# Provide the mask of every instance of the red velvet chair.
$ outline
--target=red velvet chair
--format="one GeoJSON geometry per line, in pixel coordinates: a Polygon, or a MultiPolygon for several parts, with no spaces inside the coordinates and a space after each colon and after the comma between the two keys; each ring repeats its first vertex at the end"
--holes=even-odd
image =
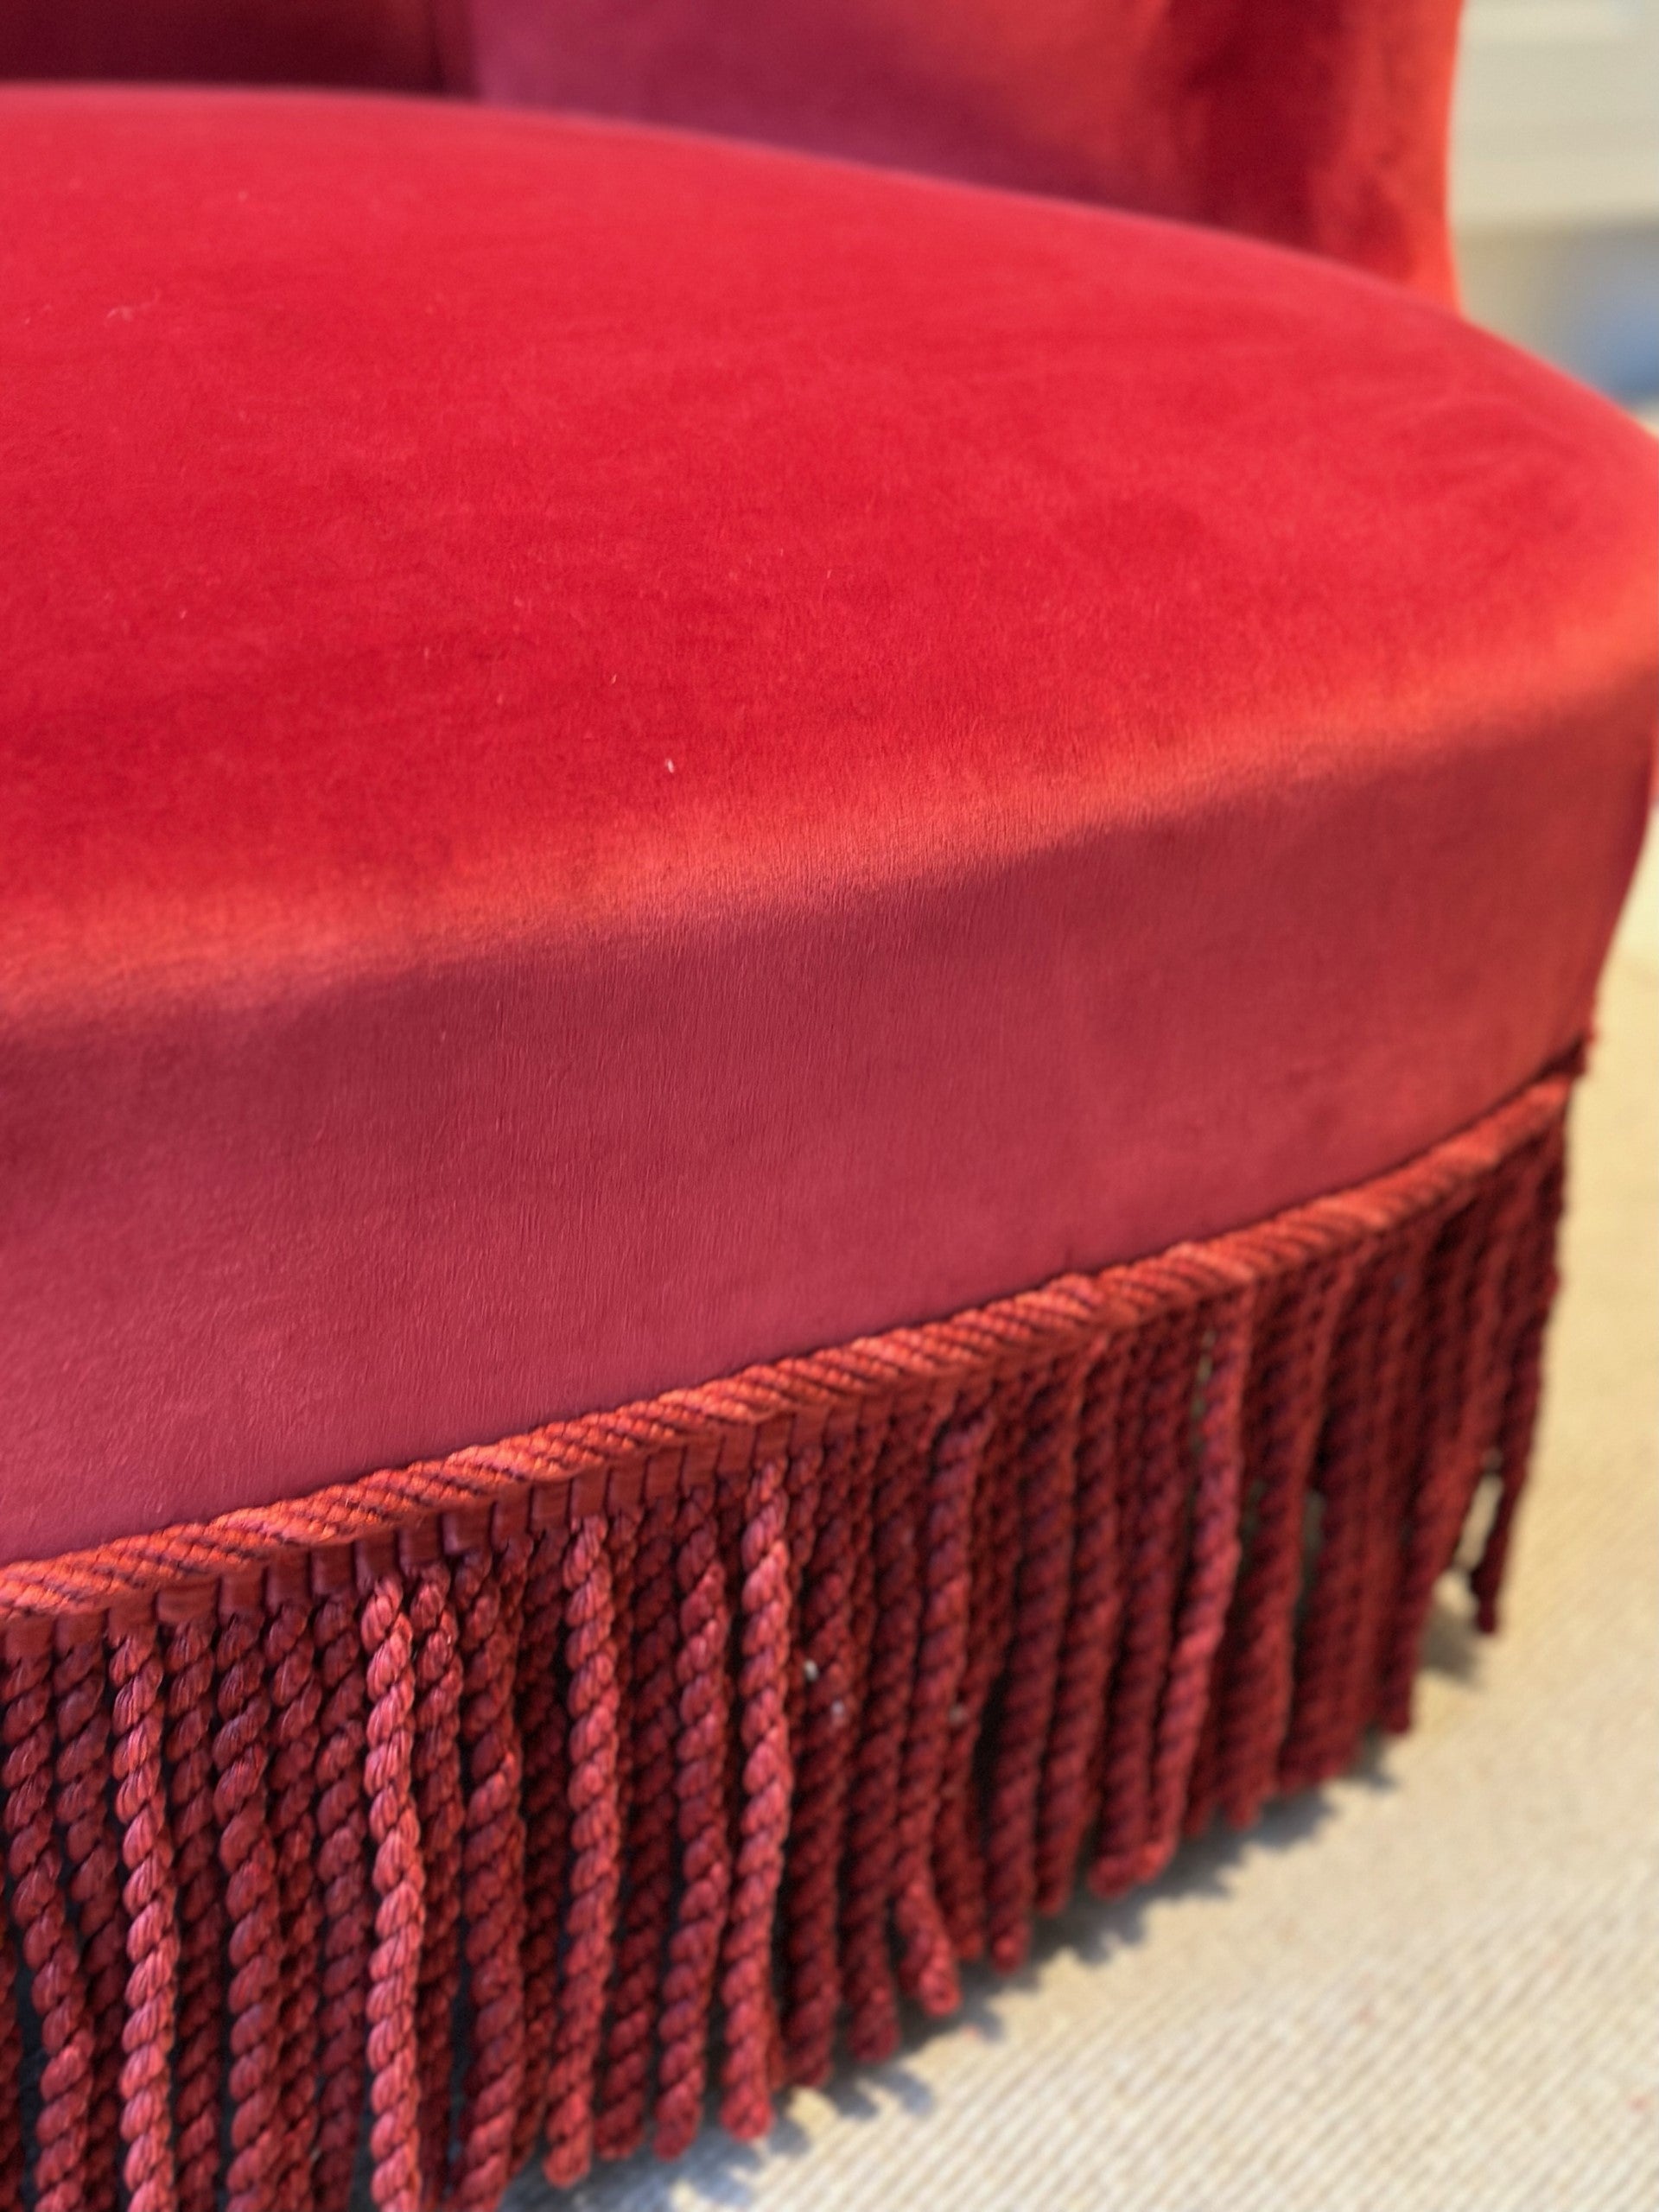
{"type": "Polygon", "coordinates": [[[489,2205],[541,2135],[556,2180],[641,2142],[682,2148],[713,2088],[728,2127],[762,2130],[779,2086],[893,2047],[901,1996],[948,2011],[962,1957],[1012,1964],[1081,1870],[1106,1894],[1155,1874],[1186,1834],[1340,1771],[1371,1727],[1403,1728],[1423,1624],[1471,1510],[1485,1532],[1472,1582],[1491,1626],[1536,1400],[1568,1092],[1649,801],[1658,652],[1654,450],[1606,405],[1458,320],[1441,210],[1450,0],[732,0],[123,7],[37,2],[0,28],[10,75],[307,78],[398,95],[18,84],[0,92],[0,524],[9,620],[0,676],[0,2207],[91,2208],[340,2207],[366,2123],[377,2203],[489,2205]]]}

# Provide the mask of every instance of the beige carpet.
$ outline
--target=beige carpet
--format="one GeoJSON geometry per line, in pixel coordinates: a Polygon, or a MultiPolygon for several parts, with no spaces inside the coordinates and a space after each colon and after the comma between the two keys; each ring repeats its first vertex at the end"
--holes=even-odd
{"type": "Polygon", "coordinates": [[[512,2212],[690,2212],[704,2206],[783,2212],[1654,2212],[1659,2206],[1659,870],[1652,849],[1603,995],[1601,1043],[1577,1107],[1565,1295],[1554,1327],[1541,1447],[1511,1583],[1505,1635],[1489,1643],[1465,1632],[1461,1593],[1450,1589],[1433,1631],[1417,1733],[1380,1751],[1370,1771],[1276,1811],[1250,1839],[1192,1847],[1162,1883],[1125,1906],[1078,1905],[1045,1935],[1033,1967],[1011,1984],[978,1978],[956,2024],[918,2037],[892,2065],[847,2073],[829,2094],[791,2095],[769,2141],[751,2150],[712,2133],[675,2170],[644,2159],[604,2172],[568,2198],[521,2182],[512,2212]]]}

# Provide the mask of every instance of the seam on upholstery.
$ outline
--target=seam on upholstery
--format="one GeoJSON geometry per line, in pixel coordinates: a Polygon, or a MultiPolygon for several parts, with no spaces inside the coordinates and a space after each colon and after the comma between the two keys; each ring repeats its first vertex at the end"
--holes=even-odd
{"type": "Polygon", "coordinates": [[[0,1570],[0,1822],[6,1853],[0,1972],[0,2205],[206,2212],[213,2206],[344,2208],[365,2128],[374,2200],[392,2212],[493,2206],[541,2133],[549,2177],[570,2186],[600,2158],[690,2143],[712,2085],[730,2131],[762,2133],[781,2086],[823,2080],[838,2044],[867,2059],[895,2047],[903,1998],[948,2012],[967,1957],[1011,1970],[1079,1875],[1108,1896],[1149,1878],[1216,1816],[1244,1827],[1275,1792],[1315,1785],[1349,1765],[1371,1728],[1403,1729],[1429,1605],[1472,1518],[1488,1524],[1470,1580],[1480,1626],[1491,1630],[1524,1479],[1554,1266],[1571,1068],[1560,1069],[1402,1168],[1250,1228],[960,1313],[257,1510],[0,1570]],[[35,2107],[17,2096],[24,2024],[46,2050],[35,2107]]]}

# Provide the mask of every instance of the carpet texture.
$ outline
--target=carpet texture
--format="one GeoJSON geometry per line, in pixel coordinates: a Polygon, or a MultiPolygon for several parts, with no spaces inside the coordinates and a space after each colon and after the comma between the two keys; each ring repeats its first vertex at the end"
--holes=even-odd
{"type": "Polygon", "coordinates": [[[1644,2212],[1659,2200],[1659,1787],[1652,1758],[1659,1691],[1659,1531],[1654,1504],[1659,1419],[1659,868],[1651,845],[1602,995],[1600,1045],[1577,1103],[1562,1300],[1552,1332],[1543,1428],[1499,1640],[1478,1644],[1451,1585],[1431,1634],[1417,1729],[1348,1781],[1275,1808],[1251,1836],[1191,1847],[1160,1883],[1115,1906],[1081,1903],[1042,1933],[1033,1966],[1010,1983],[971,1977],[966,2011],[940,2033],[920,2025],[890,2065],[844,2071],[826,2094],[794,2093],[768,2140],[747,2148],[712,2132],[675,2168],[641,2158],[558,2196],[528,2176],[508,2199],[512,2212],[687,2212],[738,2206],[760,2212],[1644,2212]]]}

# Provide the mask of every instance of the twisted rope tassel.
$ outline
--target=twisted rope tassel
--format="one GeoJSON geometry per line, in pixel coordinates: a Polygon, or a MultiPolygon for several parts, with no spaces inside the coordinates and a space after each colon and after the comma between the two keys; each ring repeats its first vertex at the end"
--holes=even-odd
{"type": "Polygon", "coordinates": [[[632,1879],[625,1847],[631,1823],[634,1762],[630,1755],[634,1740],[632,1658],[638,1560],[643,1534],[645,1510],[642,1500],[627,1499],[607,1506],[607,1540],[612,1588],[611,1649],[614,1683],[614,1808],[618,1878],[606,1938],[607,1947],[599,2024],[588,2065],[588,2094],[592,2101],[592,2126],[588,2156],[601,2155],[601,2122],[608,2030],[614,2015],[616,1976],[619,1969],[621,1902],[625,1886],[632,1879]]]}
{"type": "Polygon", "coordinates": [[[1321,1504],[1318,1548],[1308,1579],[1298,1637],[1293,1700],[1278,1765],[1279,1786],[1287,1789],[1316,1786],[1346,1764],[1351,1740],[1345,1725],[1356,1664],[1355,1644],[1367,1598],[1370,1530],[1395,1419],[1411,1267],[1413,1224],[1381,1239],[1357,1283],[1333,1358],[1329,1408],[1314,1474],[1321,1504]]]}
{"type": "Polygon", "coordinates": [[[1361,1530],[1371,1407],[1376,1391],[1380,1341],[1386,1323],[1385,1293],[1387,1254],[1373,1258],[1356,1285],[1332,1363],[1332,1393],[1310,1486],[1317,1516],[1317,1544],[1303,1567],[1304,1596],[1297,1634],[1291,1707],[1277,1764],[1275,1784],[1281,1792],[1313,1787],[1325,1778],[1318,1758],[1344,1623],[1340,1608],[1351,1602],[1356,1578],[1355,1558],[1361,1530]]]}
{"type": "Polygon", "coordinates": [[[523,2078],[512,2141],[512,2163],[516,2169],[528,2157],[542,2126],[556,2014],[561,1923],[569,1842],[567,1715],[562,1653],[564,1629],[563,1551],[567,1524],[562,1520],[540,1530],[530,1551],[517,1681],[518,1727],[524,1767],[522,1804],[525,1844],[524,1907],[521,1948],[524,2026],[523,2078]]]}
{"type": "Polygon", "coordinates": [[[119,2083],[126,1940],[120,1899],[119,1843],[111,1822],[110,1724],[105,1648],[100,1624],[88,1624],[60,1648],[53,1675],[58,1751],[54,1763],[57,1822],[70,1880],[81,1968],[93,2033],[93,2079],[89,2115],[86,2187],[91,2202],[115,2196],[120,2157],[119,2083]]]}
{"type": "Polygon", "coordinates": [[[803,1740],[808,1681],[803,1638],[806,1575],[816,1546],[822,1506],[825,1452],[821,1437],[799,1445],[790,1454],[786,1471],[787,1510],[785,1541],[789,1567],[791,1661],[786,1694],[786,1722],[790,1745],[798,1747],[803,1740]]]}
{"type": "Polygon", "coordinates": [[[1147,1832],[1140,1862],[1141,1879],[1150,1879],[1167,1864],[1180,1839],[1189,1777],[1211,1694],[1211,1671],[1223,1636],[1241,1554],[1240,1517],[1243,1471],[1242,1431],[1243,1397],[1250,1347],[1255,1293],[1248,1286],[1217,1304],[1208,1334],[1203,1406],[1197,1427],[1198,1465],[1185,1580],[1164,1680],[1152,1757],[1147,1832]]]}
{"type": "Polygon", "coordinates": [[[985,1861],[975,1765],[988,1704],[1004,1662],[1012,1629],[1018,1545],[1019,1497],[1014,1463],[1017,1441],[1029,1408],[1034,1382],[1029,1375],[1008,1379],[998,1391],[995,1427],[984,1453],[976,1491],[968,1651],[959,1695],[955,1704],[934,1837],[934,1869],[937,1891],[958,1959],[982,1957],[986,1941],[985,1861]]]}
{"type": "Polygon", "coordinates": [[[53,1829],[50,1790],[53,1751],[49,1645],[7,1651],[3,1670],[3,1816],[8,1868],[13,1886],[12,1910],[46,2058],[41,2078],[34,2180],[35,2212],[85,2212],[88,2123],[92,2083],[92,2028],[66,1907],[63,1868],[53,1829]]]}
{"type": "Polygon", "coordinates": [[[16,1985],[18,1966],[10,1923],[3,1910],[0,1909],[0,2212],[22,2212],[25,2144],[22,2105],[23,2045],[16,1999],[16,1985]]]}
{"type": "Polygon", "coordinates": [[[419,2158],[420,2088],[416,2018],[424,1915],[423,1865],[412,1789],[414,1685],[412,1635],[399,1574],[389,1567],[372,1576],[364,1568],[360,1623],[369,1701],[365,1768],[376,1908],[367,2005],[372,2197],[383,2212],[419,2212],[422,2191],[419,2158]]]}
{"type": "Polygon", "coordinates": [[[458,1629],[450,1599],[450,1574],[446,1562],[436,1558],[417,1567],[409,1597],[409,1618],[414,1648],[415,1705],[411,1773],[424,1867],[424,1927],[416,1999],[416,2038],[420,2077],[419,2151],[424,2207],[435,2204],[447,2178],[449,2141],[453,2012],[460,1985],[461,1840],[464,1818],[459,1731],[462,1683],[458,1629]]]}
{"type": "MultiPolygon", "coordinates": [[[[805,1646],[805,1599],[807,1573],[815,1552],[823,1507],[825,1446],[821,1430],[793,1439],[785,1469],[787,1499],[785,1542],[789,1567],[789,1660],[785,1700],[785,1729],[791,1757],[791,1801],[786,1817],[786,1837],[794,1835],[804,1739],[810,1671],[805,1646]]],[[[791,2077],[785,2027],[785,2008],[790,2000],[786,1958],[787,1891],[780,1880],[777,1906],[777,1986],[772,1994],[769,2025],[772,2044],[768,2063],[769,2088],[780,2089],[791,2077]]]]}
{"type": "Polygon", "coordinates": [[[858,2059],[880,2060],[897,2048],[899,2032],[896,1989],[890,1967],[887,1925],[892,1894],[903,1751],[920,1618],[920,1589],[917,1568],[917,1480],[941,1420],[938,1408],[907,1409],[896,1419],[876,1471],[873,1554],[874,1619],[859,1743],[849,1808],[842,1883],[841,1936],[842,1986],[849,2012],[847,2046],[858,2059]]]}
{"type": "Polygon", "coordinates": [[[950,1714],[966,1664],[974,1493],[978,1471],[992,1422],[983,1406],[968,1410],[943,1432],[934,1447],[922,1533],[924,1589],[910,1726],[899,1793],[893,1908],[900,1987],[937,2017],[951,2011],[958,2000],[959,1988],[950,1935],[935,1889],[931,1865],[933,1823],[950,1744],[950,1714]]]}
{"type": "Polygon", "coordinates": [[[1428,1465],[1414,1497],[1412,1530],[1385,1644],[1376,1704],[1383,1726],[1396,1732],[1409,1724],[1413,1679],[1437,1580],[1451,1564],[1488,1451],[1496,1446],[1508,1377],[1498,1364],[1504,1290],[1512,1262],[1527,1238],[1529,1219],[1541,1199],[1548,1205],[1546,1157],[1532,1148],[1508,1163],[1504,1173],[1465,1207],[1450,1304],[1455,1319],[1438,1351],[1432,1401],[1438,1412],[1428,1465]]]}
{"type": "Polygon", "coordinates": [[[1230,1628],[1228,1661],[1218,1682],[1215,1777],[1216,1797],[1229,1824],[1238,1830],[1253,1824],[1273,1790],[1293,1695],[1296,1596],[1301,1583],[1306,1492],[1327,1403],[1328,1380],[1337,1332],[1351,1294],[1356,1268],[1351,1254],[1306,1263],[1281,1286],[1259,1325],[1255,1374],[1246,1392],[1247,1463],[1253,1472],[1254,1529],[1230,1628]]]}
{"type": "Polygon", "coordinates": [[[1517,1509],[1525,1484],[1541,1383],[1541,1356],[1546,1325],[1557,1287],[1554,1243],[1565,1193],[1564,1133],[1558,1127],[1541,1141],[1542,1167],[1537,1198],[1508,1276],[1505,1294],[1508,1356],[1503,1365],[1509,1377],[1499,1418],[1496,1451],[1499,1498],[1478,1561],[1470,1573],[1470,1587],[1478,1606],[1478,1624],[1484,1633],[1495,1633],[1498,1626],[1498,1605],[1517,1509]]]}
{"type": "MultiPolygon", "coordinates": [[[[503,1529],[497,1544],[495,1570],[502,1594],[501,1622],[509,1670],[509,1712],[518,1758],[520,1780],[518,1796],[512,1806],[509,1834],[515,1862],[511,1895],[515,1956],[521,2007],[520,2071],[512,2142],[516,2145],[527,2120],[536,2089],[528,2075],[524,2056],[529,2023],[523,2011],[524,1970],[527,1926],[527,1873],[530,1847],[524,1819],[524,1779],[527,1753],[518,1720],[527,1580],[533,1548],[526,1512],[512,1510],[505,1516],[511,1525],[503,1529]]],[[[515,2163],[517,2152],[510,2147],[509,2167],[515,2163]]]]}
{"type": "MultiPolygon", "coordinates": [[[[619,1747],[626,1746],[631,1738],[633,1720],[631,1668],[637,1561],[643,1530],[644,1506],[639,1499],[612,1503],[607,1507],[607,1539],[612,1587],[612,1645],[616,1700],[615,1709],[619,1747]]],[[[626,1830],[630,1809],[632,1770],[620,1747],[615,1783],[620,1834],[626,1830]]]]}
{"type": "Polygon", "coordinates": [[[723,2117],[743,2133],[764,2126],[779,2068],[772,1939],[784,1974],[786,2065],[801,2079],[827,2069],[844,1986],[857,2048],[886,2048],[900,1988],[941,2006],[954,1995],[953,1951],[984,1942],[1007,1964],[1033,1908],[1061,1901],[1094,1802],[1103,1807],[1093,1874],[1110,1885],[1157,1871],[1184,1821],[1251,1814],[1274,1777],[1344,1758],[1370,1713],[1398,1722],[1426,1608],[1485,1465],[1503,1484],[1476,1595],[1491,1607],[1532,1417],[1560,1191],[1561,1078],[1553,1078],[1395,1176],[1248,1231],[934,1325],[261,1511],[0,1571],[6,1910],[0,1913],[0,2212],[207,2211],[345,2211],[369,2066],[375,2196],[394,2210],[492,2204],[553,2085],[552,2164],[562,2178],[639,2139],[653,2082],[658,2145],[678,2150],[700,2125],[717,1986],[724,2019],[723,2117]],[[453,2176],[445,2173],[463,1897],[472,2055],[453,2176]],[[1325,1538],[1292,1669],[1309,1464],[1325,1495],[1325,1538]],[[23,1974],[46,2050],[38,2104],[24,2095],[14,1974],[23,1974]]]}
{"type": "Polygon", "coordinates": [[[1059,1911],[1070,1895],[1090,1811],[1089,1776],[1100,1732],[1122,1606],[1121,1514],[1122,1459],[1116,1434],[1135,1349],[1145,1349],[1143,1334],[1135,1332],[1109,1339],[1089,1375],[1078,1421],[1071,1586],[1039,1796],[1035,1855],[1035,1906],[1045,1914],[1059,1911]]]}
{"type": "Polygon", "coordinates": [[[657,1987],[672,1910],[676,1804],[674,1771],[677,1618],[674,1567],[675,1498],[667,1495],[652,1499],[643,1517],[635,1565],[631,1688],[632,1764],[626,1857],[628,1881],[618,1944],[615,1981],[595,2119],[595,2148],[601,2156],[614,2158],[630,2154],[644,2141],[657,1987]]]}
{"type": "Polygon", "coordinates": [[[516,1657],[512,1647],[512,1621],[488,1544],[480,1541],[466,1551],[454,1570],[454,1589],[463,1665],[462,1737],[468,1781],[463,1828],[462,1891],[467,1920],[464,1949],[470,1978],[474,2047],[465,2085],[454,2201],[462,2212],[487,2212],[510,2179],[510,2152],[523,2082],[524,2018],[520,1912],[524,1851],[520,1809],[521,1752],[512,1710],[516,1657]]]}
{"type": "Polygon", "coordinates": [[[803,1743],[797,1765],[797,1792],[785,1872],[784,1945],[786,1995],[783,2030],[788,2078],[799,2083],[820,2083],[829,2074],[841,1994],[836,1946],[837,1882],[861,1696],[855,1649],[858,1586],[868,1572],[876,1438],[843,1425],[829,1440],[822,1482],[824,1513],[802,1593],[803,1743]]]}
{"type": "Polygon", "coordinates": [[[613,1592],[605,1516],[594,1512],[573,1523],[565,1552],[566,1656],[569,1680],[570,1859],[563,1987],[548,2082],[545,2172],[556,2186],[570,2186],[588,2170],[594,2153],[594,2076],[610,1971],[620,1866],[620,1830],[618,1803],[618,1689],[613,1636],[613,1592]]]}
{"type": "Polygon", "coordinates": [[[777,2033],[771,1990],[771,1937],[784,1857],[792,1783],[786,1716],[790,1663],[791,1573],[786,1536],[788,1511],[782,1464],[768,1457],[753,1467],[748,1478],[741,1541],[740,1734],[743,1754],[739,1844],[721,1992],[726,2014],[721,2123],[739,2139],[750,2139],[766,2133],[772,2121],[769,2070],[777,2033]]]}
{"type": "Polygon", "coordinates": [[[164,1742],[180,1933],[180,1971],[173,2085],[180,2212],[213,2212],[217,2199],[223,2010],[224,1908],[213,1813],[212,1721],[213,1661],[210,1615],[193,1609],[166,1623],[162,1642],[167,1706],[164,1742]]]}
{"type": "Polygon", "coordinates": [[[279,2096],[282,2120],[279,2202],[283,2212],[311,2212],[312,2162],[319,2120],[319,2024],[321,1910],[315,1873],[317,1764],[321,1697],[316,1675],[308,1605],[290,1593],[276,1603],[265,1631],[265,1656],[271,1698],[270,1808],[285,1969],[279,2096]]]}
{"type": "Polygon", "coordinates": [[[689,2146],[697,2130],[706,2082],[708,2020],[731,1879],[729,1842],[726,1833],[725,1770],[729,1719],[726,1661],[730,1622],[711,1485],[693,1481],[683,1491],[677,1529],[677,1577],[680,1593],[680,1635],[677,1661],[681,1723],[676,1746],[682,1887],[663,1980],[656,2106],[656,2146],[660,2157],[675,2157],[689,2146]]]}
{"type": "MultiPolygon", "coordinates": [[[[734,1879],[736,1829],[741,1807],[741,1774],[742,1751],[735,1707],[739,1658],[738,1623],[742,1575],[741,1555],[746,1475],[719,1468],[715,1479],[716,1542],[725,1579],[729,1629],[725,1656],[725,1669],[728,1696],[728,1725],[725,1740],[723,1791],[728,1849],[732,1854],[732,1875],[734,1879]]],[[[715,1981],[717,2004],[721,1970],[717,1961],[715,1981]]],[[[721,1931],[723,1952],[726,1923],[721,1931]]]]}
{"type": "MultiPolygon", "coordinates": [[[[1415,1384],[1415,1419],[1407,1432],[1412,1462],[1398,1470],[1400,1506],[1388,1616],[1380,1629],[1371,1699],[1387,1715],[1398,1669],[1399,1624],[1414,1616],[1421,1625],[1455,1532],[1446,1498],[1462,1425],[1462,1382],[1473,1302],[1491,1228],[1491,1207],[1477,1202],[1436,1216],[1414,1295],[1425,1309],[1425,1344],[1415,1384]]],[[[1329,1719],[1340,1681],[1343,1623],[1336,1611],[1345,1595],[1337,1576],[1329,1574],[1322,1541],[1318,1577],[1304,1613],[1307,1622],[1296,1664],[1296,1699],[1278,1770],[1281,1788],[1319,1780],[1332,1770],[1324,1749],[1336,1734],[1329,1719]]],[[[1332,1409],[1320,1452],[1320,1482],[1330,1487],[1345,1459],[1355,1456],[1354,1431],[1366,1429],[1367,1402],[1356,1402],[1354,1376],[1363,1363],[1349,1358],[1346,1331],[1332,1370],[1332,1409]]]]}
{"type": "Polygon", "coordinates": [[[269,1703],[264,1684],[257,1599],[227,1588],[223,1593],[216,1657],[218,1728],[213,1746],[217,1778],[213,1803],[229,1925],[229,2067],[231,2158],[226,2182],[227,2212],[270,2212],[278,2149],[281,1963],[282,1955],[275,1859],[267,1807],[269,1703]]]}
{"type": "Polygon", "coordinates": [[[22,2212],[25,2150],[22,2091],[23,2045],[16,1999],[17,1962],[10,1923],[0,1896],[0,2212],[22,2212]]]}
{"type": "Polygon", "coordinates": [[[1158,1704],[1173,1630],[1173,1607],[1184,1557],[1184,1524],[1190,1491],[1191,1426],[1198,1361],[1199,1319],[1192,1307],[1178,1307],[1154,1325],[1146,1396],[1137,1447],[1141,1492],[1129,1542],[1125,1607],[1103,1747],[1100,1820],[1088,1883],[1101,1896],[1116,1895],[1133,1884],[1147,1837],[1153,1742],[1158,1704]]]}
{"type": "Polygon", "coordinates": [[[1332,1688],[1319,1762],[1328,1775],[1340,1773],[1353,1760],[1376,1714],[1406,1558],[1400,1531],[1408,1522],[1414,1475],[1431,1424],[1425,1387],[1430,1361],[1423,1285],[1438,1226],[1438,1214],[1408,1227],[1400,1237],[1390,1287],[1373,1419],[1377,1433],[1368,1478],[1368,1514],[1351,1620],[1332,1688]]]}
{"type": "Polygon", "coordinates": [[[127,1878],[124,1891],[128,1963],[119,2086],[127,2212],[175,2212],[178,2198],[172,2135],[169,2090],[180,1957],[172,1840],[168,1822],[162,1764],[164,1682],[158,1635],[148,1603],[111,1615],[111,1684],[113,1691],[115,1808],[127,1878]]]}
{"type": "Polygon", "coordinates": [[[986,1914],[988,1948],[992,1963],[1005,1973],[1023,1963],[1037,1879],[1035,1856],[1039,1785],[1056,1694],[1071,1571],[1077,1436],[1087,1368],[1082,1357],[1059,1363],[1033,1395],[1026,1444],[1019,1471],[1020,1532],[1013,1627],[992,1760],[986,1817],[986,1914]]]}
{"type": "Polygon", "coordinates": [[[366,1688],[355,1604],[349,1588],[340,1586],[321,1594],[314,1624],[317,1669],[322,1694],[317,1767],[317,1869],[323,1916],[320,2109],[313,2185],[317,2212],[344,2212],[351,2190],[365,2069],[365,2030],[368,1962],[367,1817],[364,1793],[366,1688]]]}

